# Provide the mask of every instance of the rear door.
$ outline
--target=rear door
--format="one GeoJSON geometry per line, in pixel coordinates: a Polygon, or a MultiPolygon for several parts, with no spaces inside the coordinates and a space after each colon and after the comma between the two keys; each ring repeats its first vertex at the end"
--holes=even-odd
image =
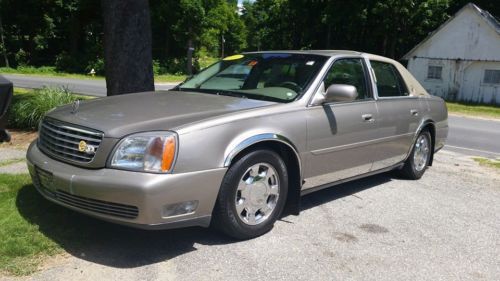
{"type": "Polygon", "coordinates": [[[372,141],[377,129],[377,110],[371,87],[368,81],[368,69],[363,58],[342,58],[334,62],[323,81],[323,85],[319,91],[324,91],[332,84],[346,84],[356,86],[358,93],[358,97],[356,101],[324,104],[310,107],[306,110],[307,126],[307,146],[309,153],[306,164],[304,189],[321,185],[369,172],[372,165],[374,153],[372,141]]]}
{"type": "Polygon", "coordinates": [[[408,153],[413,141],[413,138],[419,124],[420,106],[420,99],[414,96],[410,96],[408,88],[397,68],[391,63],[373,60],[370,60],[370,63],[376,86],[377,97],[376,104],[379,112],[377,138],[379,140],[375,146],[376,156],[372,169],[373,171],[392,166],[404,160],[408,153]]]}

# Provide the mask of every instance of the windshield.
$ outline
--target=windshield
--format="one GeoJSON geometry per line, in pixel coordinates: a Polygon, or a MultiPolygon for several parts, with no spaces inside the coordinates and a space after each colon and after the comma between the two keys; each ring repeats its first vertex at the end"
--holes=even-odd
{"type": "Polygon", "coordinates": [[[228,57],[212,65],[186,81],[177,87],[177,90],[185,90],[222,95],[228,95],[246,98],[266,100],[282,102],[289,102],[298,98],[307,88],[312,80],[317,74],[327,59],[327,57],[315,55],[278,53],[260,53],[258,54],[252,54],[236,55],[228,57]]]}

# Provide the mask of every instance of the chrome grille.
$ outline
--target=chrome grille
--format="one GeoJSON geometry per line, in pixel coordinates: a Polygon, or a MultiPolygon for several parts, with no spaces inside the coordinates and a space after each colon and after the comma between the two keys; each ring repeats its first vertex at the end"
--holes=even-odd
{"type": "Polygon", "coordinates": [[[123,204],[109,202],[105,201],[97,200],[75,195],[70,194],[66,192],[60,190],[56,190],[55,194],[55,198],[59,201],[72,206],[82,209],[98,213],[119,217],[130,219],[136,218],[139,212],[137,207],[123,204]]]}
{"type": "Polygon", "coordinates": [[[100,132],[94,130],[79,128],[59,122],[46,119],[44,119],[40,127],[39,138],[39,148],[45,153],[60,159],[78,162],[87,163],[92,161],[97,151],[102,140],[103,134],[100,132]],[[86,145],[90,145],[95,148],[94,152],[89,153],[84,151],[79,151],[79,145],[81,141],[85,141],[86,145]]]}

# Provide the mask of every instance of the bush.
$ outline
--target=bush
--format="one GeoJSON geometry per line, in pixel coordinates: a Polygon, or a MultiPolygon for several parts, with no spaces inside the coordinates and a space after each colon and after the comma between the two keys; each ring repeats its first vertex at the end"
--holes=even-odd
{"type": "Polygon", "coordinates": [[[164,74],[163,71],[162,67],[161,66],[159,61],[157,60],[153,60],[153,64],[152,62],[153,68],[153,74],[156,75],[164,74]]]}
{"type": "Polygon", "coordinates": [[[43,87],[45,88],[34,90],[33,92],[26,94],[15,95],[11,106],[9,110],[9,127],[12,128],[32,130],[36,130],[38,125],[44,114],[55,107],[71,103],[80,97],[71,94],[67,88],[59,88],[43,87]]]}
{"type": "Polygon", "coordinates": [[[17,68],[13,68],[1,67],[0,70],[1,73],[5,73],[24,74],[49,74],[53,75],[57,73],[55,67],[49,66],[34,67],[32,66],[18,66],[17,68]]]}
{"type": "Polygon", "coordinates": [[[57,71],[62,72],[73,72],[75,69],[79,64],[76,58],[72,56],[70,56],[67,52],[63,52],[56,56],[55,61],[55,67],[57,71]]]}
{"type": "Polygon", "coordinates": [[[86,74],[90,74],[93,68],[94,70],[96,75],[101,75],[102,77],[105,73],[105,66],[104,59],[100,58],[96,58],[96,59],[89,61],[85,70],[86,72],[86,74]]]}

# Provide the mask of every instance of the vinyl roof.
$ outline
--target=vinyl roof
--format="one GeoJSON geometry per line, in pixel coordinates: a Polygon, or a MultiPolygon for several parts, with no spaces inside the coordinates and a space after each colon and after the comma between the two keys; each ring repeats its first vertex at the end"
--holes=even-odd
{"type": "Polygon", "coordinates": [[[321,55],[326,56],[347,55],[362,55],[363,53],[355,51],[343,50],[277,50],[273,51],[267,51],[249,52],[245,52],[245,54],[249,54],[270,53],[281,53],[300,54],[321,55]]]}

